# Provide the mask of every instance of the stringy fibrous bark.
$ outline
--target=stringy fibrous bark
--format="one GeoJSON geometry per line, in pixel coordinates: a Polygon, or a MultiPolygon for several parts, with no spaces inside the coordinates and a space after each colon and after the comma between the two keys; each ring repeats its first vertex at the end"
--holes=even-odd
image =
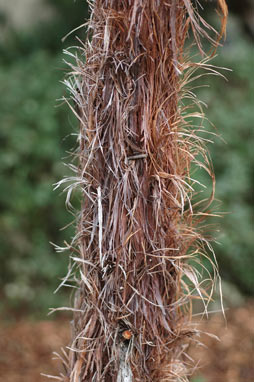
{"type": "MultiPolygon", "coordinates": [[[[199,16],[195,4],[188,0],[96,0],[91,2],[91,15],[88,24],[88,37],[86,43],[81,43],[74,56],[76,61],[66,82],[74,102],[67,100],[78,119],[80,128],[77,166],[71,165],[76,175],[61,182],[72,181],[67,187],[69,205],[71,191],[77,187],[81,192],[81,210],[77,219],[77,235],[68,248],[72,250],[72,263],[68,276],[76,282],[77,290],[75,295],[72,343],[64,360],[66,375],[61,377],[63,381],[80,382],[186,381],[191,360],[185,355],[189,339],[195,331],[190,324],[192,298],[202,297],[206,309],[211,296],[201,285],[205,277],[195,269],[194,261],[199,263],[208,243],[197,224],[209,213],[207,209],[213,196],[206,203],[193,204],[197,182],[192,176],[193,167],[203,168],[214,179],[207,152],[202,125],[203,111],[190,109],[190,100],[196,101],[189,84],[196,69],[215,70],[204,58],[200,63],[192,62],[185,48],[185,41],[189,34],[204,56],[201,39],[206,38],[215,46],[225,30],[226,8],[224,0],[219,1],[222,18],[222,31],[218,34],[199,16]]],[[[214,264],[214,274],[218,270],[214,264]]]]}

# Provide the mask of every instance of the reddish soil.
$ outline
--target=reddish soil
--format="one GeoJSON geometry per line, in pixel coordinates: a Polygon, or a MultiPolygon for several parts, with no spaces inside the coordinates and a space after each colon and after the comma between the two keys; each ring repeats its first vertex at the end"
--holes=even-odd
{"type": "Polygon", "coordinates": [[[207,336],[203,336],[200,340],[204,343],[205,347],[193,348],[192,353],[193,358],[198,361],[201,368],[195,373],[197,377],[193,378],[193,382],[254,382],[254,300],[242,307],[230,309],[226,312],[226,322],[221,314],[215,314],[207,321],[202,323],[202,329],[208,333],[215,334],[220,340],[207,336]]]}
{"type": "Polygon", "coordinates": [[[14,324],[7,325],[6,323],[0,327],[0,380],[6,382],[44,382],[50,380],[40,375],[40,373],[59,375],[61,369],[58,361],[52,359],[54,351],[60,351],[60,348],[68,343],[68,322],[64,321],[54,321],[26,322],[22,321],[14,324]]]}
{"type": "MultiPolygon", "coordinates": [[[[215,314],[206,322],[202,323],[202,329],[218,336],[220,341],[205,335],[202,340],[206,347],[196,347],[191,350],[192,357],[200,364],[191,380],[195,382],[254,382],[254,302],[250,302],[245,306],[227,311],[227,328],[223,316],[215,314]]],[[[58,375],[61,370],[61,366],[58,361],[52,359],[54,351],[61,352],[60,348],[68,344],[69,332],[69,322],[63,319],[58,321],[27,322],[21,321],[14,324],[3,323],[0,328],[0,380],[6,382],[46,382],[48,379],[40,375],[40,373],[58,375]]]]}

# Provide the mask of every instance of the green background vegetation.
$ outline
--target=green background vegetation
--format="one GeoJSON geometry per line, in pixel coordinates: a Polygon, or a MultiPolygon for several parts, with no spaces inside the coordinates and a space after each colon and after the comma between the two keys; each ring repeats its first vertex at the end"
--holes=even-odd
{"type": "MultiPolygon", "coordinates": [[[[53,192],[53,184],[69,173],[63,163],[71,161],[69,151],[75,146],[77,123],[66,105],[57,100],[67,93],[62,83],[67,67],[63,62],[62,48],[77,44],[73,34],[63,44],[60,39],[73,28],[83,23],[87,15],[87,7],[85,1],[47,1],[54,11],[54,17],[30,28],[19,30],[9,24],[6,16],[3,11],[0,16],[1,28],[6,32],[0,44],[0,109],[1,121],[0,138],[1,142],[0,161],[1,180],[0,201],[0,230],[1,234],[0,253],[1,313],[6,314],[29,314],[45,317],[49,307],[65,304],[69,294],[64,291],[54,294],[52,293],[67,270],[68,254],[57,254],[48,242],[53,242],[61,246],[64,240],[69,241],[74,233],[74,227],[70,227],[65,230],[59,230],[72,221],[72,216],[65,210],[64,197],[57,191],[53,192]]],[[[251,42],[241,26],[241,20],[231,17],[229,21],[228,35],[224,48],[219,50],[219,56],[214,59],[213,63],[220,66],[231,68],[233,72],[225,72],[228,82],[216,77],[208,77],[202,80],[211,87],[203,87],[197,90],[198,96],[208,105],[207,116],[216,127],[217,132],[224,140],[215,138],[215,143],[210,146],[217,182],[216,196],[221,202],[219,210],[228,213],[216,223],[220,223],[220,233],[216,235],[220,244],[215,244],[215,250],[219,261],[222,278],[236,287],[242,295],[249,296],[253,293],[254,262],[252,257],[253,243],[253,195],[254,171],[253,128],[254,83],[253,78],[254,59],[251,42]]]]}

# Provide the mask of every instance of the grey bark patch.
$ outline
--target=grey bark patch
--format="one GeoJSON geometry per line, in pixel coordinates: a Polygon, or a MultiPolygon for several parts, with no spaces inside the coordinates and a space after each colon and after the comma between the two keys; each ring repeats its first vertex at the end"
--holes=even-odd
{"type": "Polygon", "coordinates": [[[126,345],[122,343],[119,350],[120,352],[120,360],[119,369],[117,377],[117,382],[132,382],[133,380],[133,375],[128,360],[128,345],[126,345]]]}

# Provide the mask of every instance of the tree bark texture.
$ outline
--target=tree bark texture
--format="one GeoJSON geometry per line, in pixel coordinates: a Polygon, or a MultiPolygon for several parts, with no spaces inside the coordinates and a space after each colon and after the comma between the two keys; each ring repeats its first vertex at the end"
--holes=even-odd
{"type": "MultiPolygon", "coordinates": [[[[183,101],[193,97],[189,83],[192,74],[200,67],[208,68],[205,63],[195,64],[185,54],[184,45],[190,29],[196,43],[202,53],[201,37],[205,37],[212,41],[207,23],[199,17],[197,11],[190,0],[96,0],[91,3],[91,16],[88,25],[88,37],[85,44],[81,43],[67,84],[78,111],[74,111],[80,123],[79,148],[77,154],[80,164],[72,167],[76,173],[70,190],[77,187],[81,190],[82,206],[78,219],[77,235],[72,245],[73,271],[72,275],[78,283],[78,291],[75,296],[73,330],[73,342],[65,363],[67,371],[63,381],[84,382],[184,381],[188,373],[187,368],[189,361],[185,354],[188,339],[193,331],[189,324],[190,308],[193,291],[196,296],[202,293],[199,276],[193,266],[188,265],[187,258],[198,258],[202,254],[205,241],[196,226],[206,213],[204,205],[198,214],[192,203],[196,183],[191,174],[192,164],[203,168],[213,177],[201,132],[203,128],[199,122],[189,122],[201,115],[190,111],[183,101]]],[[[222,10],[226,3],[219,1],[222,10]]],[[[215,43],[220,36],[215,34],[215,43]]]]}

